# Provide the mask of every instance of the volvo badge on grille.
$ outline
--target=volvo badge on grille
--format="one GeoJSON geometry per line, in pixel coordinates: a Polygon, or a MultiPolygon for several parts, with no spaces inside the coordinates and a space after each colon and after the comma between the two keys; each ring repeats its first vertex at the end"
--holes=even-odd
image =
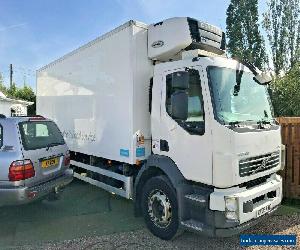
{"type": "Polygon", "coordinates": [[[267,163],[269,159],[269,157],[264,159],[263,160],[261,166],[261,168],[265,168],[267,163]]]}
{"type": "Polygon", "coordinates": [[[266,168],[267,164],[272,157],[274,156],[274,153],[272,153],[272,154],[262,160],[262,162],[260,166],[251,173],[254,174],[259,171],[265,168],[266,168]]]}

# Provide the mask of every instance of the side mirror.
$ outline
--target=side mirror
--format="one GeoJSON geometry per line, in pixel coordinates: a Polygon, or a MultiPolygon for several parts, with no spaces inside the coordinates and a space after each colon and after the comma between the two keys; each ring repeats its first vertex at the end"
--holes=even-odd
{"type": "Polygon", "coordinates": [[[254,77],[254,79],[257,83],[261,85],[265,85],[269,84],[272,80],[273,79],[271,73],[272,72],[258,72],[254,77]]]}
{"type": "Polygon", "coordinates": [[[171,84],[173,89],[178,89],[185,90],[189,88],[189,72],[185,71],[179,71],[177,72],[172,74],[171,84]]]}
{"type": "Polygon", "coordinates": [[[188,95],[185,91],[181,90],[179,90],[177,91],[171,95],[171,114],[172,118],[180,120],[186,120],[188,117],[188,95]]]}

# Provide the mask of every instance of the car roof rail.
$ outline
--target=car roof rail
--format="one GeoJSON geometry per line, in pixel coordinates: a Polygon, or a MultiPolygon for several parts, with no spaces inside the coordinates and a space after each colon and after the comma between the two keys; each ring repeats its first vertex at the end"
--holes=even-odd
{"type": "Polygon", "coordinates": [[[35,121],[42,120],[46,120],[46,118],[44,116],[40,115],[36,115],[32,116],[27,116],[29,119],[29,121],[35,121]]]}
{"type": "Polygon", "coordinates": [[[19,115],[21,116],[17,116],[15,117],[28,118],[46,118],[44,116],[40,115],[19,115]]]}
{"type": "Polygon", "coordinates": [[[0,119],[3,119],[7,117],[3,114],[0,114],[0,119]]]}

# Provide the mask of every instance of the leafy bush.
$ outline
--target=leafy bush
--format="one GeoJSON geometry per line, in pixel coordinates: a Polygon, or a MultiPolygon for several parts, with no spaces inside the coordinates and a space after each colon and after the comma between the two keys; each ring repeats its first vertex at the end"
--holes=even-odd
{"type": "Polygon", "coordinates": [[[285,76],[276,78],[271,85],[270,90],[271,97],[274,108],[275,114],[277,116],[300,116],[300,93],[299,95],[300,87],[300,63],[297,63],[285,76]]]}

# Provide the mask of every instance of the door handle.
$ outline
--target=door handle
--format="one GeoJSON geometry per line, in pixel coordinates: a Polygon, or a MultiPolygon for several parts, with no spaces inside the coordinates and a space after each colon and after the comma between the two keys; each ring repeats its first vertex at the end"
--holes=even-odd
{"type": "Polygon", "coordinates": [[[160,140],[160,151],[164,151],[168,152],[169,150],[169,148],[168,141],[164,140],[160,140]]]}

